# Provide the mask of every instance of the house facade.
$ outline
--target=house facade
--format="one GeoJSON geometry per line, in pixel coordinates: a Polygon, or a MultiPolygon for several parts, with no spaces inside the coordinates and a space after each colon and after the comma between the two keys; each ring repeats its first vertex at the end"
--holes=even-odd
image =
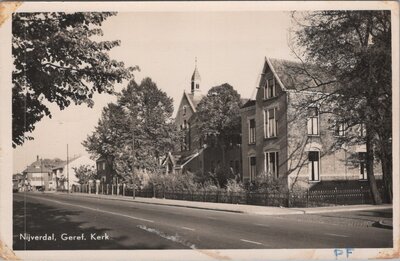
{"type": "MultiPolygon", "coordinates": [[[[217,137],[209,136],[206,140],[201,137],[198,126],[199,122],[196,113],[198,104],[204,96],[201,91],[201,78],[196,64],[194,71],[191,78],[190,93],[184,91],[182,97],[175,120],[176,127],[184,133],[184,137],[182,141],[176,148],[174,152],[167,155],[166,159],[163,163],[167,173],[188,171],[193,172],[214,172],[218,167],[222,166],[222,151],[217,145],[217,137]]],[[[225,149],[225,162],[231,167],[233,174],[241,175],[241,163],[240,142],[233,142],[225,149]]]]}
{"type": "Polygon", "coordinates": [[[85,165],[95,170],[95,166],[96,162],[86,155],[73,156],[73,157],[67,161],[63,161],[56,166],[52,168],[53,175],[55,175],[57,180],[57,189],[65,190],[68,189],[68,183],[70,189],[74,186],[79,185],[79,181],[76,175],[75,169],[85,165]],[[69,184],[68,182],[69,179],[69,184]]]}
{"type": "MultiPolygon", "coordinates": [[[[313,80],[299,73],[294,62],[267,58],[266,57],[255,99],[249,101],[241,108],[242,135],[243,181],[252,182],[261,177],[270,177],[277,181],[283,189],[306,189],[311,188],[322,182],[341,181],[350,181],[363,182],[367,180],[365,159],[366,145],[347,145],[338,141],[350,133],[364,135],[362,122],[355,128],[346,128],[344,123],[332,124],[337,121],[331,114],[322,112],[328,111],[323,107],[330,105],[315,103],[311,105],[306,103],[317,95],[332,91],[333,86],[328,85],[320,88],[304,88],[312,85],[313,80]],[[334,144],[342,144],[338,149],[334,144]]],[[[374,166],[376,178],[381,178],[381,168],[377,162],[374,166]]]]}
{"type": "Polygon", "coordinates": [[[22,172],[26,179],[26,183],[30,190],[39,191],[47,191],[56,190],[56,175],[52,172],[52,168],[61,163],[62,161],[58,159],[50,160],[52,159],[41,159],[37,156],[36,160],[31,164],[22,172]]]}
{"type": "Polygon", "coordinates": [[[112,157],[101,156],[101,157],[96,160],[97,177],[99,178],[102,184],[112,184],[116,182],[114,181],[113,183],[113,178],[116,176],[113,167],[113,161],[112,157]]]}

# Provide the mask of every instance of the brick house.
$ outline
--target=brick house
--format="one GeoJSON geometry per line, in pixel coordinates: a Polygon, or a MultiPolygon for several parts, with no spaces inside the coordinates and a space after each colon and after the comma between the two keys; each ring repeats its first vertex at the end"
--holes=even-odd
{"type": "MultiPolygon", "coordinates": [[[[185,172],[185,171],[206,173],[207,172],[214,172],[218,166],[221,166],[222,159],[221,154],[221,149],[216,146],[216,137],[209,137],[204,141],[200,136],[198,128],[198,120],[196,116],[196,110],[199,103],[204,96],[201,92],[201,78],[196,64],[191,80],[191,89],[190,93],[184,91],[177,113],[175,120],[176,127],[180,130],[184,131],[185,136],[181,143],[177,147],[174,153],[169,153],[163,163],[167,173],[176,172],[185,172]]],[[[225,150],[225,160],[235,174],[240,174],[241,170],[240,149],[240,141],[235,141],[225,150]]]]}
{"type": "MultiPolygon", "coordinates": [[[[311,188],[324,182],[349,181],[367,185],[365,157],[366,149],[364,145],[343,145],[339,148],[335,148],[334,144],[349,132],[356,132],[363,136],[363,126],[361,122],[357,128],[348,129],[344,127],[344,123],[332,124],[332,122],[340,122],[328,113],[320,113],[327,110],[322,107],[330,105],[318,104],[304,106],[310,98],[331,91],[334,86],[330,85],[313,88],[303,88],[312,84],[313,80],[294,68],[299,68],[297,63],[283,60],[266,58],[256,93],[256,98],[247,102],[241,109],[242,133],[243,180],[252,182],[261,175],[267,175],[275,179],[283,189],[302,189],[311,188]]],[[[375,174],[379,180],[381,176],[381,169],[378,162],[374,166],[375,174]]]]}
{"type": "Polygon", "coordinates": [[[101,156],[96,160],[96,164],[97,176],[100,180],[102,184],[112,184],[116,182],[114,181],[113,183],[113,179],[116,175],[116,174],[113,168],[113,161],[112,157],[101,156]]]}

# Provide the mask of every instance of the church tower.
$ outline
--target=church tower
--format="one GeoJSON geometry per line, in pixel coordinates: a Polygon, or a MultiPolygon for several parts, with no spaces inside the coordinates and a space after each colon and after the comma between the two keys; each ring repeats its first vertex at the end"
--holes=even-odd
{"type": "Polygon", "coordinates": [[[195,69],[192,76],[191,81],[191,94],[195,94],[200,93],[200,86],[201,78],[197,68],[197,57],[195,60],[195,69]]]}

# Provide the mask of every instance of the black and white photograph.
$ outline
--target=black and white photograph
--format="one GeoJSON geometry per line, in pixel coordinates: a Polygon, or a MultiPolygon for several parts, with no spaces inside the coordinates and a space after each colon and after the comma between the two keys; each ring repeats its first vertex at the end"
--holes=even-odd
{"type": "Polygon", "coordinates": [[[347,2],[326,4],[267,2],[165,2],[67,3],[35,3],[2,3],[1,34],[9,36],[1,40],[1,84],[1,205],[6,228],[2,230],[0,259],[45,260],[65,260],[59,253],[73,253],[72,259],[107,260],[121,258],[116,250],[129,250],[127,257],[149,253],[166,260],[204,260],[225,259],[255,260],[293,258],[312,259],[399,258],[398,97],[398,3],[367,3],[364,7],[347,2]]]}

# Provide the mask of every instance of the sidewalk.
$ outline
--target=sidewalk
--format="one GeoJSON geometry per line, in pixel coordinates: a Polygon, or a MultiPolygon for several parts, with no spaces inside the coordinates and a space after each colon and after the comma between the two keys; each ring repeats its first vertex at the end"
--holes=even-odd
{"type": "MultiPolygon", "coordinates": [[[[209,210],[251,214],[258,215],[289,215],[327,213],[352,211],[369,210],[374,210],[391,209],[393,205],[382,205],[378,206],[372,205],[361,205],[339,206],[312,208],[290,208],[266,206],[261,206],[238,204],[203,202],[178,200],[136,197],[134,200],[132,197],[111,195],[101,195],[81,193],[71,193],[70,196],[90,197],[111,200],[131,201],[139,203],[171,206],[201,209],[209,210]]],[[[59,194],[66,194],[64,193],[56,193],[59,194]]]]}

